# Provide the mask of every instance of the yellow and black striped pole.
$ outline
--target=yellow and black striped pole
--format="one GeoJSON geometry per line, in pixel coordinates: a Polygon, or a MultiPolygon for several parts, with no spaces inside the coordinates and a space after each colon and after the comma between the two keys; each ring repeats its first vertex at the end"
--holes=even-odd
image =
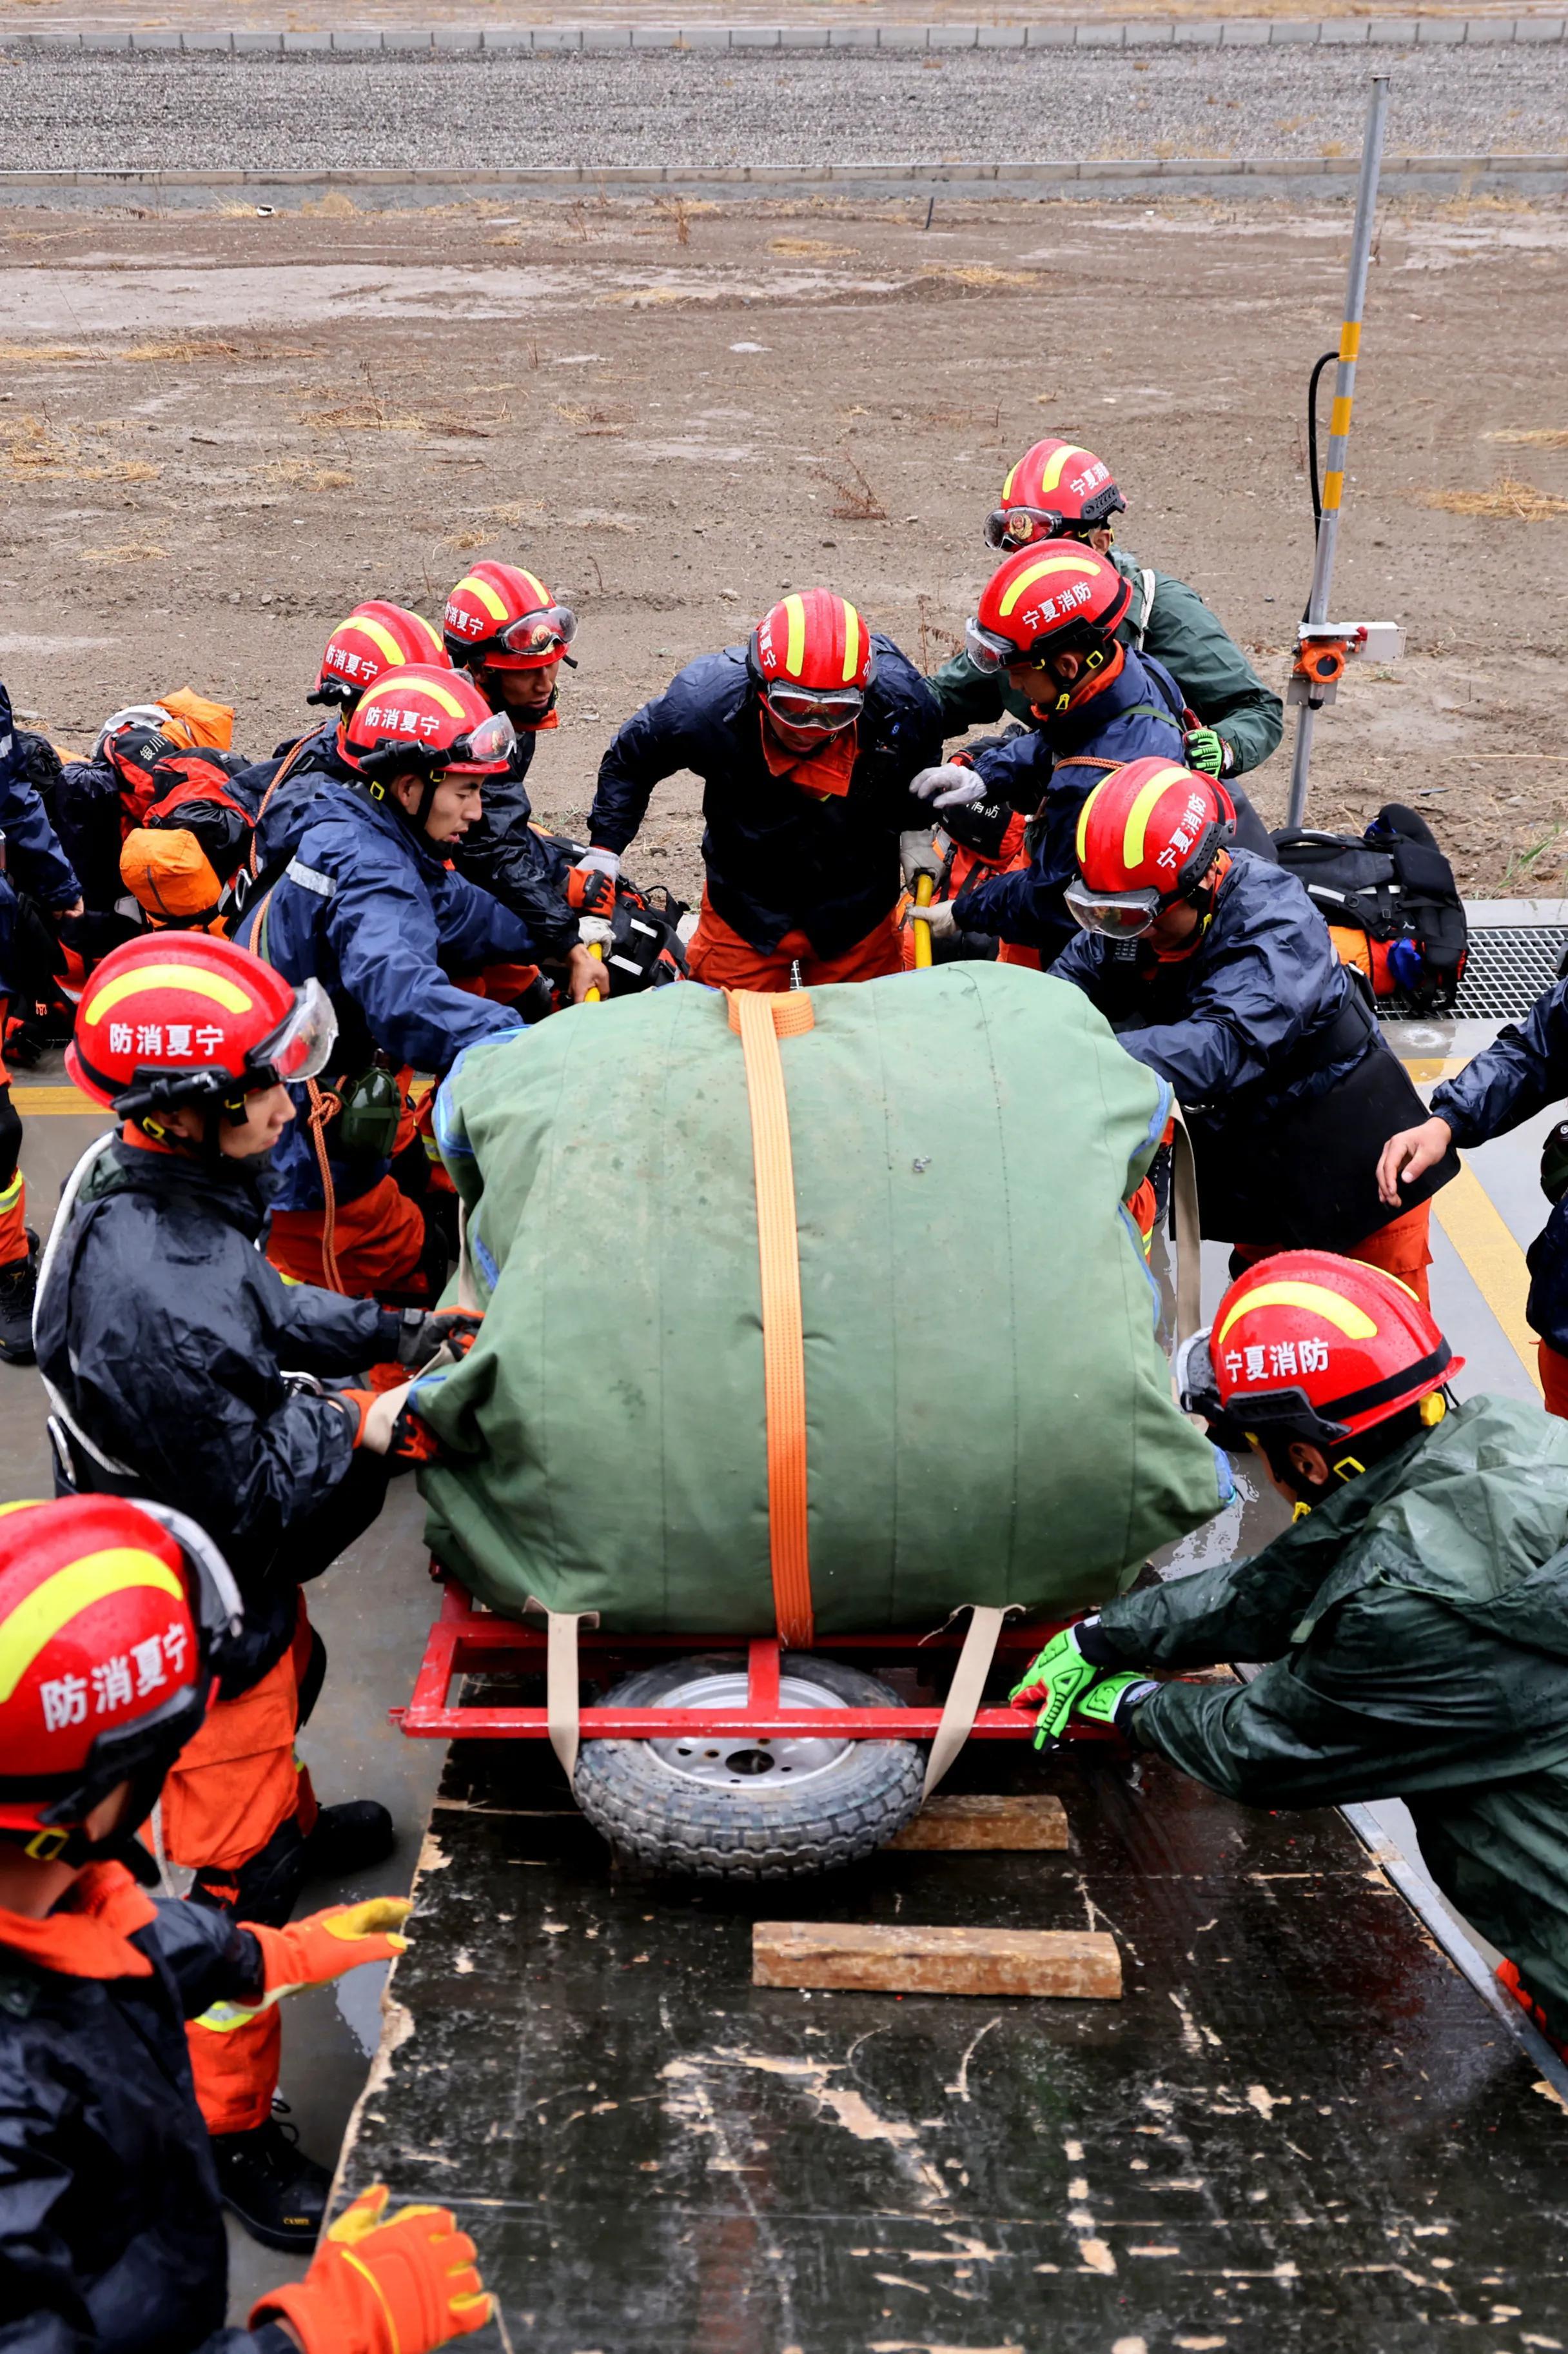
{"type": "MultiPolygon", "coordinates": [[[[1371,101],[1361,159],[1342,328],[1339,350],[1314,565],[1305,624],[1322,624],[1328,620],[1338,527],[1341,510],[1346,458],[1390,90],[1390,76],[1372,76],[1371,101]]],[[[1304,816],[1312,737],[1318,706],[1309,698],[1299,705],[1293,755],[1287,822],[1292,828],[1300,825],[1304,816]]]]}

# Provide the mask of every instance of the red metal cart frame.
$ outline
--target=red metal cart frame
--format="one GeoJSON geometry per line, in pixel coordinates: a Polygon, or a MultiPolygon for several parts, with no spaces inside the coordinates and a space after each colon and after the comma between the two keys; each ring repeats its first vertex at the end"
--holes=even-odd
{"type": "MultiPolygon", "coordinates": [[[[546,1667],[546,1628],[479,1609],[461,1584],[449,1580],[408,1707],[390,1710],[391,1718],[410,1738],[548,1740],[546,1708],[452,1702],[451,1685],[463,1674],[542,1674],[546,1667]]],[[[780,1644],[775,1636],[747,1641],[747,1694],[745,1708],[691,1710],[584,1705],[578,1718],[581,1738],[650,1739],[685,1735],[760,1739],[818,1735],[841,1739],[931,1740],[942,1721],[940,1705],[878,1708],[793,1709],[780,1704],[780,1644]]],[[[662,1654],[734,1653],[742,1644],[735,1636],[625,1635],[582,1628],[577,1637],[584,1662],[600,1672],[626,1672],[662,1654]]],[[[822,1638],[823,1652],[858,1657],[867,1667],[960,1651],[963,1628],[950,1625],[930,1634],[885,1633],[822,1638]]],[[[980,1707],[969,1737],[982,1740],[1032,1739],[1033,1717],[1011,1707],[980,1707]]],[[[996,1652],[1024,1664],[1065,1622],[1008,1621],[996,1652]]],[[[1066,1738],[1095,1740],[1118,1738],[1097,1727],[1073,1724],[1066,1738]]]]}

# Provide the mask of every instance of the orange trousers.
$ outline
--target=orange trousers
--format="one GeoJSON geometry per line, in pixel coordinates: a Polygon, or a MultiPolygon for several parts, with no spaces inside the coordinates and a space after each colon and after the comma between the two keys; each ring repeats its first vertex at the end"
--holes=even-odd
{"type": "Polygon", "coordinates": [[[293,1279],[361,1297],[413,1290],[423,1278],[421,1264],[426,1240],[425,1223],[418,1206],[388,1174],[364,1194],[335,1204],[332,1239],[336,1281],[328,1257],[325,1209],[275,1212],[266,1254],[277,1269],[293,1279]]]}
{"type": "Polygon", "coordinates": [[[904,971],[902,946],[895,910],[842,956],[818,958],[804,932],[789,931],[772,950],[754,948],[715,914],[705,887],[698,926],[687,947],[687,964],[692,979],[712,987],[781,993],[790,989],[792,967],[798,960],[804,986],[865,981],[904,971]]]}
{"type": "MultiPolygon", "coordinates": [[[[1406,1212],[1340,1255],[1382,1269],[1404,1283],[1425,1307],[1430,1307],[1428,1272],[1432,1257],[1429,1235],[1430,1202],[1406,1212]]],[[[1235,1273],[1273,1254],[1280,1246],[1237,1246],[1232,1252],[1232,1268],[1235,1273]]]]}
{"type": "Polygon", "coordinates": [[[1568,1420],[1568,1356],[1543,1340],[1538,1341],[1538,1363],[1546,1412],[1568,1420]]]}
{"type": "MultiPolygon", "coordinates": [[[[213,1875],[237,1872],[265,1848],[290,1816],[297,1817],[302,1834],[307,1837],[319,1811],[308,1772],[294,1756],[301,1680],[311,1658],[312,1632],[302,1591],[293,1644],[254,1687],[233,1700],[218,1700],[165,1780],[161,1802],[164,1850],[173,1861],[213,1875]]],[[[266,2122],[277,2087],[281,2036],[277,2005],[246,2020],[236,2017],[233,2007],[220,2003],[186,2026],[196,2096],[210,2133],[224,2134],[250,2129],[266,2122]]]]}

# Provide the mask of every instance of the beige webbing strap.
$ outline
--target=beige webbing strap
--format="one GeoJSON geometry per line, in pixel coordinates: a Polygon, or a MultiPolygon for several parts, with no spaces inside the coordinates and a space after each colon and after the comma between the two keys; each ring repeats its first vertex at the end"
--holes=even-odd
{"type": "Polygon", "coordinates": [[[475,1314],[483,1312],[474,1282],[467,1245],[467,1206],[460,1200],[458,1211],[457,1306],[460,1310],[475,1314]]]}
{"type": "Polygon", "coordinates": [[[922,1802],[930,1797],[970,1735],[1008,1608],[970,1605],[970,1619],[938,1726],[930,1748],[922,1792],[922,1802]]]}
{"type": "Polygon", "coordinates": [[[1175,1339],[1177,1351],[1200,1329],[1202,1312],[1201,1226],[1193,1149],[1181,1108],[1171,1099],[1171,1181],[1175,1224],[1173,1251],[1175,1272],[1175,1339]]]}
{"type": "Polygon", "coordinates": [[[569,1784],[573,1784],[579,1746],[580,1681],[578,1656],[578,1627],[598,1627],[599,1612],[564,1613],[550,1610],[531,1595],[524,1606],[526,1611],[543,1614],[546,1620],[546,1714],[549,1743],[563,1768],[569,1784]]]}
{"type": "Polygon", "coordinates": [[[780,1640],[789,1649],[810,1649],[814,1630],[809,1543],[805,1368],[798,1231],[788,1104],[779,1038],[809,1031],[815,1023],[809,994],[803,991],[782,995],[727,991],[730,1025],[739,1034],[744,1058],[753,1148],[759,1259],[770,1557],[776,1621],[780,1640]]]}

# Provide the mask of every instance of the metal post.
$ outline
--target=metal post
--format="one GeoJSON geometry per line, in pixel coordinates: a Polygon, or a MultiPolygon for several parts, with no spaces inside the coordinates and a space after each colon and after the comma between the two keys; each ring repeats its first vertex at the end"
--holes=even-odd
{"type": "MultiPolygon", "coordinates": [[[[1312,581],[1306,619],[1309,624],[1327,620],[1342,493],[1345,461],[1390,90],[1390,76],[1374,74],[1359,181],[1344,312],[1322,491],[1322,512],[1317,535],[1312,581]]],[[[1299,706],[1294,747],[1287,818],[1289,827],[1300,826],[1303,819],[1317,705],[1309,700],[1299,706]]]]}

